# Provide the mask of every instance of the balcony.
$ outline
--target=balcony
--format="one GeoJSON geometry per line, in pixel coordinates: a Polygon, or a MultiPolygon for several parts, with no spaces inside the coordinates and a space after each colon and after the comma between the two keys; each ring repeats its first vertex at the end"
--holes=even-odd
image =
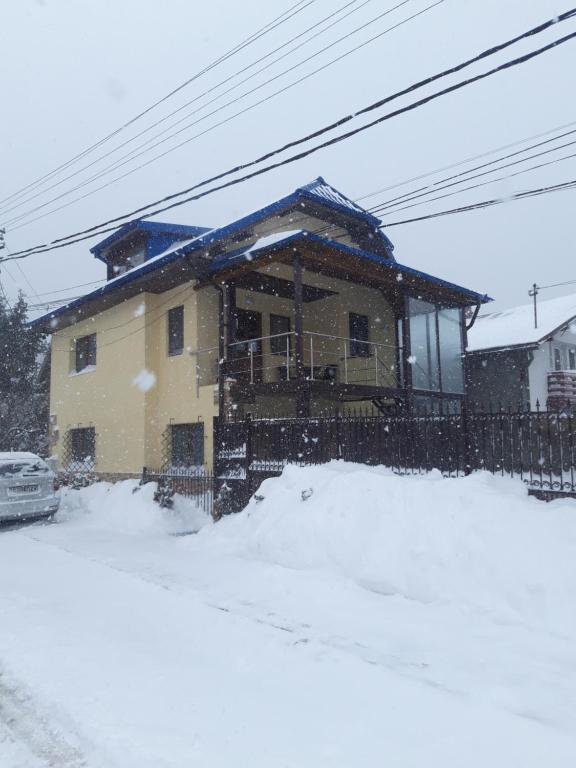
{"type": "Polygon", "coordinates": [[[554,371],[548,372],[548,391],[547,406],[549,410],[573,410],[576,406],[576,370],[566,370],[564,371],[554,371]]]}
{"type": "MultiPolygon", "coordinates": [[[[326,382],[330,384],[362,385],[376,387],[397,387],[395,357],[395,346],[308,331],[303,331],[302,377],[307,381],[326,382]]],[[[298,363],[295,352],[294,331],[235,342],[229,345],[229,358],[225,364],[225,373],[228,377],[249,385],[291,382],[298,378],[298,363]]]]}

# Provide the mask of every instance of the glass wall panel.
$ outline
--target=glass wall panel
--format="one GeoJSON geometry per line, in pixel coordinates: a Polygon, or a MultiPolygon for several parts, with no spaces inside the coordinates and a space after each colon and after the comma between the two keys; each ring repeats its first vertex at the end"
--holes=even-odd
{"type": "Polygon", "coordinates": [[[410,298],[409,302],[411,353],[410,360],[412,367],[412,376],[413,388],[434,391],[438,391],[440,381],[439,377],[436,326],[436,306],[417,299],[410,298]]]}
{"type": "Polygon", "coordinates": [[[441,371],[442,391],[452,393],[464,393],[463,355],[462,340],[462,314],[460,308],[440,309],[438,313],[441,371]]]}

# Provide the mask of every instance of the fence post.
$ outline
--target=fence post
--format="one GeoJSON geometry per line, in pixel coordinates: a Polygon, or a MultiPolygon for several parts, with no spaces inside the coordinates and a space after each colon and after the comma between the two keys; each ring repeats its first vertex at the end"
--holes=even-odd
{"type": "Polygon", "coordinates": [[[342,458],[342,454],[341,423],[340,409],[338,408],[336,412],[335,423],[336,421],[336,438],[337,458],[340,459],[342,458]]]}
{"type": "Polygon", "coordinates": [[[471,474],[472,469],[471,464],[471,454],[470,435],[468,415],[468,407],[467,402],[463,399],[461,406],[461,420],[463,444],[464,474],[467,475],[471,474]]]}
{"type": "Polygon", "coordinates": [[[221,443],[220,424],[220,418],[216,415],[213,419],[213,473],[216,478],[220,472],[220,468],[219,463],[221,443]]]}
{"type": "Polygon", "coordinates": [[[253,459],[253,430],[252,417],[249,412],[245,417],[244,428],[246,445],[245,458],[245,471],[246,479],[245,483],[248,497],[253,493],[251,478],[251,467],[253,459]]]}

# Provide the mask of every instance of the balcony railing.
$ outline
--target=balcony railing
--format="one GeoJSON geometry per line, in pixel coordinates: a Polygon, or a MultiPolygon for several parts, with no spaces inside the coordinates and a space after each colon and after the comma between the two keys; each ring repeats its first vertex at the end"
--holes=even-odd
{"type": "MultiPolygon", "coordinates": [[[[308,331],[303,331],[303,371],[305,380],[372,386],[397,387],[396,358],[396,348],[392,345],[308,331]]],[[[284,382],[296,379],[297,373],[294,331],[231,343],[229,347],[229,357],[225,364],[225,375],[251,384],[284,382]]]]}
{"type": "MultiPolygon", "coordinates": [[[[305,380],[341,384],[373,386],[395,388],[399,386],[396,365],[396,347],[393,345],[309,331],[303,331],[303,372],[305,380]]],[[[217,346],[191,351],[195,364],[196,393],[199,397],[201,387],[217,384],[219,371],[226,377],[247,384],[270,384],[297,380],[297,370],[295,348],[295,333],[293,331],[233,342],[228,345],[228,357],[220,360],[217,346]]]]}

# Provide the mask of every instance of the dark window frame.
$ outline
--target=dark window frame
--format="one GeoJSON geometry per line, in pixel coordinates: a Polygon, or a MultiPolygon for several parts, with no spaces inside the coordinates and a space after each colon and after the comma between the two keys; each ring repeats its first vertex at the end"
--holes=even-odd
{"type": "Polygon", "coordinates": [[[96,435],[94,427],[78,427],[70,430],[71,435],[70,439],[71,459],[74,462],[82,462],[89,458],[95,460],[96,442],[96,435]]]}
{"type": "Polygon", "coordinates": [[[270,351],[272,355],[279,355],[286,354],[287,349],[286,338],[288,338],[288,351],[291,351],[291,336],[281,336],[276,334],[291,334],[291,318],[287,315],[282,315],[275,313],[270,313],[270,336],[276,338],[270,338],[270,351]],[[273,327],[278,323],[286,325],[280,329],[273,327]]]}
{"type": "Polygon", "coordinates": [[[179,305],[168,310],[167,317],[167,330],[168,352],[168,356],[176,356],[182,354],[184,349],[184,305],[179,305]]]}
{"type": "Polygon", "coordinates": [[[91,366],[95,368],[97,357],[97,346],[96,333],[92,333],[75,339],[75,371],[80,372],[91,366]]]}
{"type": "Polygon", "coordinates": [[[203,466],[205,455],[205,442],[204,421],[187,423],[175,424],[170,424],[170,462],[171,466],[203,466]]]}
{"type": "Polygon", "coordinates": [[[367,358],[372,356],[372,349],[370,345],[370,317],[360,313],[348,312],[348,320],[350,344],[350,357],[357,358],[367,358]]]}

